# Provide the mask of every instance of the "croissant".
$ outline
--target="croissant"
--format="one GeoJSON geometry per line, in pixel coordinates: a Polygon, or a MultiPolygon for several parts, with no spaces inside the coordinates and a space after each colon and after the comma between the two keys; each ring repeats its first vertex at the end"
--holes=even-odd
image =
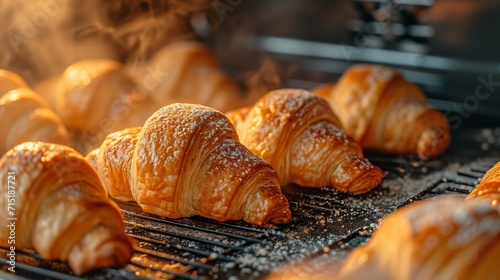
{"type": "Polygon", "coordinates": [[[68,133],[59,117],[48,108],[48,105],[43,98],[28,88],[24,87],[9,91],[0,98],[0,119],[3,123],[0,127],[0,155],[3,155],[6,151],[20,143],[27,141],[41,141],[69,145],[70,143],[68,133]]]}
{"type": "Polygon", "coordinates": [[[465,200],[459,197],[445,196],[417,202],[397,210],[385,218],[368,243],[358,247],[352,251],[340,271],[341,279],[365,279],[362,275],[370,275],[370,279],[399,279],[403,280],[418,279],[497,279],[500,274],[500,268],[497,263],[500,256],[500,212],[488,203],[478,200],[465,200]]]}
{"type": "Polygon", "coordinates": [[[486,172],[481,181],[475,188],[467,197],[467,199],[484,199],[491,202],[491,204],[496,206],[500,206],[500,162],[496,163],[491,169],[486,172]]]}
{"type": "Polygon", "coordinates": [[[140,127],[132,127],[108,135],[100,147],[90,152],[86,158],[98,172],[106,188],[109,195],[114,198],[123,201],[133,201],[134,199],[132,195],[130,186],[131,178],[131,174],[130,170],[138,136],[142,128],[140,127]]]}
{"type": "Polygon", "coordinates": [[[281,191],[278,177],[274,169],[265,161],[255,156],[239,142],[235,130],[229,121],[221,112],[205,106],[181,103],[176,103],[161,108],[150,117],[142,128],[131,128],[108,135],[100,147],[87,155],[87,159],[97,170],[111,196],[123,200],[135,200],[145,212],[171,218],[177,218],[198,215],[220,221],[235,220],[242,220],[255,225],[263,225],[267,223],[281,224],[291,222],[291,214],[288,201],[281,191]]]}
{"type": "Polygon", "coordinates": [[[214,55],[202,44],[195,41],[178,41],[170,44],[157,52],[152,58],[145,71],[149,75],[142,77],[151,88],[151,94],[157,103],[163,106],[178,102],[187,103],[199,104],[214,108],[220,111],[226,111],[234,109],[242,105],[243,98],[238,85],[229,78],[222,70],[214,55]]]}
{"type": "Polygon", "coordinates": [[[20,76],[13,72],[8,71],[3,69],[0,69],[0,96],[1,96],[11,90],[23,87],[28,87],[27,83],[20,76]]]}
{"type": "Polygon", "coordinates": [[[241,142],[250,149],[253,153],[267,161],[273,166],[279,175],[281,184],[295,183],[302,186],[317,187],[331,186],[341,192],[364,193],[377,186],[383,178],[384,174],[381,169],[373,165],[364,157],[360,146],[351,138],[344,133],[340,122],[325,100],[305,90],[293,89],[272,90],[265,95],[250,108],[246,107],[230,112],[226,114],[237,130],[241,142]]]}
{"type": "Polygon", "coordinates": [[[5,181],[0,186],[1,199],[0,204],[0,218],[4,221],[9,221],[10,227],[0,227],[0,246],[8,248],[34,248],[44,259],[67,261],[74,272],[80,275],[95,269],[114,266],[121,266],[128,263],[133,251],[130,241],[124,232],[124,224],[121,212],[115,203],[107,198],[106,191],[94,169],[90,166],[83,156],[73,149],[66,146],[41,142],[26,142],[9,150],[0,160],[0,175],[5,181]],[[11,229],[15,231],[15,239],[12,239],[11,229]],[[13,221],[8,218],[18,218],[13,221]]]}
{"type": "Polygon", "coordinates": [[[141,125],[157,108],[155,104],[145,93],[141,92],[138,86],[127,74],[122,64],[112,60],[100,59],[102,60],[83,60],[70,65],[59,79],[56,96],[57,96],[56,112],[60,115],[68,129],[79,132],[97,129],[102,130],[108,133],[128,127],[141,125]]]}
{"type": "MultiPolygon", "coordinates": [[[[351,67],[344,73],[336,84],[332,84],[327,100],[337,114],[347,134],[354,138],[365,149],[402,154],[414,152],[422,159],[426,159],[438,156],[446,150],[450,143],[450,131],[449,124],[443,113],[428,107],[426,97],[416,85],[405,80],[399,72],[392,68],[375,65],[360,64],[351,67]]],[[[328,86],[324,86],[316,90],[322,95],[328,86]]]]}

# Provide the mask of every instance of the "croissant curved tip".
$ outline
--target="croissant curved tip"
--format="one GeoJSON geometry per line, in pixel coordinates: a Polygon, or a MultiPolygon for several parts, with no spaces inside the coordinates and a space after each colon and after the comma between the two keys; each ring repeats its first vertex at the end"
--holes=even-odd
{"type": "Polygon", "coordinates": [[[282,207],[278,207],[272,212],[271,216],[270,223],[275,224],[285,224],[290,223],[292,219],[291,212],[287,204],[282,207]]]}
{"type": "Polygon", "coordinates": [[[276,183],[260,187],[248,201],[245,206],[246,210],[242,218],[246,222],[254,225],[261,226],[265,225],[269,223],[276,224],[284,224],[289,223],[292,219],[289,203],[286,197],[282,194],[280,189],[276,183]]]}
{"type": "Polygon", "coordinates": [[[278,199],[267,201],[270,203],[275,205],[268,210],[268,214],[264,217],[258,217],[258,215],[254,215],[251,217],[245,217],[244,220],[249,223],[259,226],[262,226],[270,223],[275,225],[280,224],[286,224],[292,221],[292,217],[288,201],[283,194],[278,199]]]}
{"type": "Polygon", "coordinates": [[[363,173],[353,180],[347,191],[348,192],[356,194],[362,194],[367,192],[378,186],[381,182],[385,175],[383,171],[377,166],[372,166],[370,169],[363,173]]]}
{"type": "Polygon", "coordinates": [[[121,267],[128,263],[133,254],[133,249],[131,240],[125,234],[116,232],[109,228],[105,234],[102,230],[100,233],[103,242],[86,244],[80,243],[74,245],[68,256],[68,261],[73,272],[77,275],[82,275],[101,268],[116,267],[121,267]]]}
{"type": "Polygon", "coordinates": [[[444,128],[433,128],[435,129],[430,129],[423,132],[417,143],[417,155],[422,159],[429,159],[440,155],[445,152],[449,145],[451,140],[449,130],[444,128]]]}

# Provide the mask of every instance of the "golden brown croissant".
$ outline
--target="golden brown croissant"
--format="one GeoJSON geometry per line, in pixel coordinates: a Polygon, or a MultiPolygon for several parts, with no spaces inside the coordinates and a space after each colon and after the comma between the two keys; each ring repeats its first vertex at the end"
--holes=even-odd
{"type": "Polygon", "coordinates": [[[467,199],[483,199],[489,201],[493,205],[500,206],[500,161],[489,170],[485,174],[482,178],[481,182],[475,188],[467,197],[467,199]]]}
{"type": "Polygon", "coordinates": [[[497,279],[500,274],[500,267],[497,262],[500,257],[500,211],[482,200],[465,200],[459,197],[444,196],[417,202],[396,211],[385,218],[368,243],[357,248],[349,255],[340,272],[341,279],[396,279],[400,280],[421,279],[478,279],[497,279]]]}
{"type": "Polygon", "coordinates": [[[133,201],[134,199],[132,195],[130,186],[131,178],[131,174],[130,170],[138,136],[142,127],[134,127],[109,134],[99,148],[92,151],[86,157],[89,161],[97,170],[110,196],[116,199],[124,201],[133,201]]]}
{"type": "Polygon", "coordinates": [[[265,161],[255,156],[239,142],[235,130],[227,118],[217,110],[200,105],[177,103],[163,107],[152,115],[142,128],[132,128],[110,134],[98,150],[93,151],[86,157],[98,171],[111,195],[124,200],[134,199],[145,212],[171,218],[187,217],[198,215],[221,221],[242,219],[250,224],[261,225],[268,223],[280,224],[291,222],[291,216],[288,201],[281,191],[278,177],[274,169],[265,161]]]}
{"type": "Polygon", "coordinates": [[[56,94],[57,98],[56,111],[61,117],[69,130],[77,132],[98,130],[106,134],[128,127],[142,125],[147,118],[158,108],[154,102],[146,94],[141,92],[136,84],[126,73],[122,64],[112,60],[101,59],[99,60],[83,60],[70,65],[59,79],[56,94]]]}
{"type": "MultiPolygon", "coordinates": [[[[401,154],[415,152],[423,159],[435,157],[443,153],[450,144],[450,130],[448,121],[442,113],[428,107],[426,97],[416,85],[405,80],[403,76],[393,68],[375,65],[360,64],[353,66],[347,70],[336,84],[332,86],[327,100],[339,117],[347,134],[360,143],[363,148],[401,154]]],[[[325,92],[325,86],[319,90],[325,92]]]]}
{"type": "Polygon", "coordinates": [[[359,145],[343,132],[340,122],[325,100],[307,91],[296,89],[283,89],[269,92],[265,95],[250,108],[246,107],[226,114],[236,127],[241,142],[250,149],[253,153],[267,161],[275,168],[279,175],[281,184],[295,183],[302,186],[317,187],[331,186],[341,192],[364,193],[377,186],[385,175],[378,167],[374,166],[365,158],[359,145]]]}
{"type": "Polygon", "coordinates": [[[0,155],[2,155],[8,150],[16,145],[26,141],[41,141],[68,145],[70,142],[68,133],[59,117],[50,110],[45,100],[40,96],[28,88],[24,87],[9,91],[0,98],[0,119],[3,123],[0,127],[0,155]]]}
{"type": "Polygon", "coordinates": [[[130,241],[124,232],[124,224],[121,212],[115,203],[107,198],[106,191],[95,171],[80,153],[66,146],[39,142],[26,142],[9,150],[0,160],[0,176],[5,180],[0,186],[1,199],[0,204],[0,217],[4,222],[11,218],[18,218],[10,221],[11,228],[4,226],[0,228],[0,247],[33,248],[43,257],[49,260],[68,261],[72,269],[77,275],[103,267],[120,266],[127,264],[133,252],[130,241]],[[13,228],[15,232],[15,239],[9,239],[13,228]]]}
{"type": "Polygon", "coordinates": [[[28,87],[27,83],[20,76],[15,73],[2,69],[0,69],[0,96],[6,93],[11,90],[23,87],[28,87]]]}
{"type": "Polygon", "coordinates": [[[202,44],[195,41],[179,41],[168,45],[164,48],[158,51],[152,59],[148,66],[148,75],[143,78],[151,84],[151,92],[153,97],[157,103],[163,106],[177,102],[199,104],[214,108],[220,111],[226,111],[234,109],[242,105],[243,99],[237,84],[224,74],[218,62],[213,54],[202,44]]]}

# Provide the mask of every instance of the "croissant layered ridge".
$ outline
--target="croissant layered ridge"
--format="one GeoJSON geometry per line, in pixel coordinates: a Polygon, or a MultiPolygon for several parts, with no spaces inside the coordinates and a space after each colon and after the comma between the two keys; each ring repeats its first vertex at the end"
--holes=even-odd
{"type": "Polygon", "coordinates": [[[315,187],[325,187],[330,186],[342,192],[361,193],[367,192],[378,185],[384,176],[383,172],[377,167],[372,165],[364,156],[360,146],[350,137],[345,134],[339,120],[325,100],[307,91],[298,89],[283,89],[271,91],[265,95],[251,107],[246,107],[226,113],[236,128],[242,143],[250,149],[253,153],[267,161],[275,168],[279,175],[281,184],[295,183],[302,186],[315,187]]]}
{"type": "MultiPolygon", "coordinates": [[[[117,205],[107,197],[106,191],[94,169],[78,152],[66,146],[41,142],[26,142],[9,150],[0,161],[0,175],[4,178],[10,177],[16,182],[16,248],[34,248],[44,259],[67,261],[74,272],[79,275],[98,268],[122,266],[128,262],[133,252],[132,246],[124,231],[123,217],[117,205]]],[[[7,247],[8,228],[3,226],[0,230],[1,239],[0,246],[7,247]]],[[[0,202],[2,209],[7,209],[7,197],[0,202]]],[[[7,184],[2,184],[1,189],[3,195],[8,193],[7,184]]],[[[4,220],[8,218],[7,211],[0,211],[0,217],[4,220]]]]}
{"type": "Polygon", "coordinates": [[[100,148],[91,152],[87,157],[94,165],[101,175],[108,189],[117,188],[129,188],[131,196],[146,212],[170,218],[177,218],[198,215],[220,221],[241,220],[257,225],[288,223],[291,219],[288,201],[282,193],[277,174],[268,163],[254,155],[238,141],[238,137],[231,123],[221,112],[205,106],[182,103],[176,103],[161,108],[148,119],[142,128],[136,128],[122,131],[109,135],[100,148]],[[105,159],[113,154],[105,151],[110,143],[115,143],[116,150],[121,146],[130,149],[131,160],[123,160],[121,164],[105,159]],[[115,175],[128,169],[130,176],[115,175]],[[128,144],[116,144],[126,140],[128,144]],[[109,174],[104,174],[103,170],[109,170],[109,174]]]}

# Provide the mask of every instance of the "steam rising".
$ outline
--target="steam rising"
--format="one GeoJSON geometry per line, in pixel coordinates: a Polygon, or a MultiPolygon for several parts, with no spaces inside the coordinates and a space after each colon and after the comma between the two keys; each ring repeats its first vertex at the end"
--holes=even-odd
{"type": "Polygon", "coordinates": [[[60,74],[67,66],[81,59],[98,58],[107,58],[127,62],[145,59],[157,50],[170,42],[194,36],[189,23],[189,17],[191,13],[205,9],[210,6],[213,0],[119,0],[115,1],[99,0],[42,0],[38,1],[26,0],[1,0],[0,5],[0,32],[4,43],[0,45],[0,67],[18,73],[31,84],[60,74]]]}
{"type": "Polygon", "coordinates": [[[246,95],[247,93],[246,102],[248,105],[252,105],[262,96],[269,91],[277,89],[283,87],[282,74],[279,73],[278,66],[268,57],[264,57],[258,70],[254,72],[249,74],[245,81],[246,95]]]}
{"type": "MultiPolygon", "coordinates": [[[[218,32],[216,23],[224,19],[224,24],[230,24],[233,19],[238,19],[237,13],[242,7],[219,11],[216,0],[78,0],[0,0],[0,32],[4,43],[0,45],[0,67],[17,73],[31,85],[36,87],[46,81],[55,81],[68,66],[83,59],[112,59],[126,64],[128,69],[142,69],[156,52],[166,45],[177,40],[196,39],[196,34],[192,27],[194,18],[202,14],[209,17],[219,14],[213,18],[211,24],[214,32],[218,32]]],[[[282,86],[281,74],[278,68],[270,58],[262,59],[260,65],[252,65],[252,58],[240,62],[234,58],[241,55],[241,49],[235,49],[236,43],[227,41],[215,43],[213,50],[219,59],[232,57],[229,68],[239,68],[238,63],[251,65],[243,76],[233,75],[232,78],[238,81],[245,90],[245,103],[252,104],[266,92],[282,86]],[[237,55],[230,56],[230,51],[237,55]]],[[[229,25],[232,33],[251,30],[254,26],[253,20],[235,21],[239,23],[229,25]]],[[[54,88],[49,84],[43,95],[50,96],[54,88]]]]}
{"type": "Polygon", "coordinates": [[[101,6],[100,15],[95,25],[89,27],[89,31],[104,35],[109,35],[119,46],[124,51],[127,61],[143,60],[149,57],[161,47],[175,40],[192,39],[194,34],[189,23],[189,17],[192,13],[208,8],[213,0],[192,0],[188,1],[168,0],[144,0],[140,1],[134,0],[122,0],[120,1],[106,1],[101,6]]]}

